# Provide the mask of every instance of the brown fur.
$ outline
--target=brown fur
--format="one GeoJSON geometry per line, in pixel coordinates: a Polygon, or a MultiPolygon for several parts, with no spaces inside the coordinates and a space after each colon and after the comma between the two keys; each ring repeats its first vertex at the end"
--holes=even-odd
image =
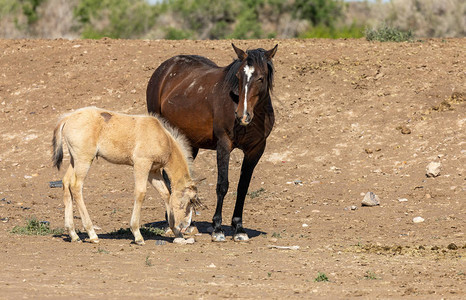
{"type": "Polygon", "coordinates": [[[68,230],[72,240],[79,240],[74,228],[72,206],[72,198],[76,201],[85,228],[92,242],[98,241],[82,197],[82,185],[91,164],[95,157],[101,157],[112,163],[130,165],[134,167],[135,189],[135,200],[131,223],[131,229],[135,237],[136,243],[143,245],[144,241],[139,231],[140,210],[146,192],[147,180],[157,189],[165,201],[170,226],[176,236],[182,236],[182,232],[190,224],[193,206],[197,203],[197,191],[190,175],[190,160],[187,155],[188,151],[186,139],[165,121],[153,116],[142,115],[134,116],[116,113],[93,107],[85,107],[62,117],[54,130],[53,141],[53,164],[59,169],[63,158],[63,139],[69,150],[71,163],[63,179],[65,211],[65,226],[68,230]],[[166,171],[170,179],[172,187],[172,193],[170,194],[163,180],[161,173],[162,168],[166,171]]]}

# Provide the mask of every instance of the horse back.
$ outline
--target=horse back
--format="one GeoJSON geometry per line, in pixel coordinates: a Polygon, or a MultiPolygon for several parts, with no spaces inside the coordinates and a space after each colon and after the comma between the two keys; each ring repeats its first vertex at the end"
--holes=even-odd
{"type": "Polygon", "coordinates": [[[193,147],[214,149],[216,144],[213,126],[215,117],[218,117],[218,109],[223,111],[224,106],[217,103],[226,103],[233,106],[232,102],[222,100],[229,95],[223,91],[222,79],[224,75],[224,69],[219,67],[215,63],[204,57],[195,55],[180,55],[171,58],[164,62],[156,69],[149,82],[147,90],[147,105],[149,113],[157,113],[166,119],[173,125],[181,130],[190,141],[193,147]]]}
{"type": "Polygon", "coordinates": [[[214,62],[204,57],[196,55],[177,55],[165,61],[155,70],[150,79],[147,87],[146,96],[147,107],[149,113],[154,113],[161,114],[161,104],[164,99],[163,95],[164,91],[171,90],[182,81],[186,81],[189,75],[200,74],[210,71],[210,70],[219,68],[214,62]]]}

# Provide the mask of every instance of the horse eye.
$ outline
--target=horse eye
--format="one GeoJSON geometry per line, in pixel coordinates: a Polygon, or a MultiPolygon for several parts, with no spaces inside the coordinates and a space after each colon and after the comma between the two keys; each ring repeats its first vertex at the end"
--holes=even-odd
{"type": "Polygon", "coordinates": [[[260,77],[256,80],[261,82],[265,79],[263,77],[260,77]]]}

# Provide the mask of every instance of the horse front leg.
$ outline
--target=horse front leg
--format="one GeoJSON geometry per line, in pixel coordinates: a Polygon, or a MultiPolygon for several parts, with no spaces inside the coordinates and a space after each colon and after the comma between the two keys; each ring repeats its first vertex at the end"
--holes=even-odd
{"type": "Polygon", "coordinates": [[[224,233],[221,227],[222,221],[222,215],[223,201],[226,194],[228,190],[229,185],[228,178],[228,169],[229,165],[230,151],[229,147],[219,141],[217,147],[217,162],[218,176],[216,189],[217,199],[217,204],[214,216],[213,217],[213,224],[212,241],[217,242],[222,242],[226,241],[224,233]]]}
{"type": "Polygon", "coordinates": [[[134,197],[134,203],[133,210],[130,222],[130,228],[132,232],[135,239],[135,243],[138,245],[144,245],[145,243],[143,238],[140,232],[140,218],[141,208],[146,194],[147,186],[147,182],[149,178],[149,172],[152,165],[152,161],[141,161],[143,160],[134,162],[134,178],[135,182],[134,197]]]}
{"type": "Polygon", "coordinates": [[[248,241],[249,237],[243,227],[242,220],[245,199],[250,183],[254,169],[263,153],[265,148],[265,144],[256,149],[253,153],[245,153],[242,165],[240,179],[238,184],[237,193],[237,197],[234,211],[231,224],[234,231],[233,237],[234,241],[248,241]]]}

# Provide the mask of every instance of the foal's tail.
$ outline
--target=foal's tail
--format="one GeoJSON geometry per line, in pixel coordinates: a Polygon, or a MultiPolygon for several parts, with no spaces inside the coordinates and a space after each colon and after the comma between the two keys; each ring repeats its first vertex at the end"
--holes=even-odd
{"type": "Polygon", "coordinates": [[[59,171],[63,158],[63,150],[62,131],[64,126],[67,118],[62,118],[54,129],[52,142],[53,146],[53,152],[52,159],[54,168],[56,166],[59,171]]]}

